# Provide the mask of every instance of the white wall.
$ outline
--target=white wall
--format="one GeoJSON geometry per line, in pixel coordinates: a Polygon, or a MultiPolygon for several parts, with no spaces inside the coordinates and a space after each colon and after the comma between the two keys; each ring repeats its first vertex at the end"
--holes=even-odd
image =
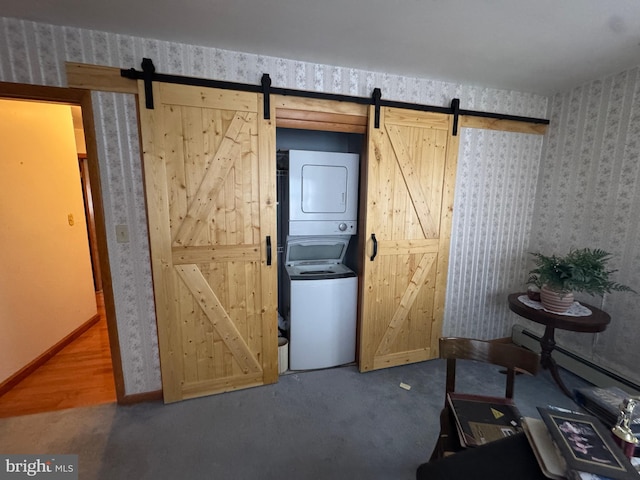
{"type": "MultiPolygon", "coordinates": [[[[383,98],[439,106],[449,106],[452,98],[461,98],[461,108],[535,117],[545,117],[548,99],[539,95],[440,82],[427,79],[360,70],[160,41],[88,30],[0,18],[0,81],[65,86],[64,61],[140,69],[142,57],[152,58],[158,72],[256,84],[264,73],[269,73],[275,87],[280,87],[369,97],[375,87],[381,88],[383,98]]],[[[521,287],[533,204],[522,200],[521,190],[534,197],[541,137],[464,129],[461,133],[460,164],[458,169],[450,275],[445,312],[444,332],[470,333],[489,339],[509,335],[511,322],[506,302],[507,293],[521,287]],[[522,208],[514,213],[514,205],[522,208]]],[[[126,394],[136,394],[161,388],[153,296],[151,280],[135,100],[133,95],[94,92],[93,96],[105,216],[126,394]],[[114,240],[116,224],[129,225],[130,243],[119,244],[114,240]]]]}
{"type": "Polygon", "coordinates": [[[3,225],[0,231],[0,380],[4,380],[36,358],[97,313],[88,245],[84,210],[71,112],[68,106],[30,102],[0,100],[0,221],[3,225]],[[68,223],[70,214],[73,218],[73,226],[68,223]]]}

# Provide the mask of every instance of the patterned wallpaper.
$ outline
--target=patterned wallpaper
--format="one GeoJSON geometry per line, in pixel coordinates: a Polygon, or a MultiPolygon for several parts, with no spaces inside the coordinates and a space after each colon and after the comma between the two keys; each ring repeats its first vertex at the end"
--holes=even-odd
{"type": "MultiPolygon", "coordinates": [[[[534,94],[497,90],[297,61],[132,37],[82,29],[54,26],[0,17],[0,81],[59,86],[66,86],[64,61],[140,69],[142,57],[152,58],[158,72],[258,84],[263,73],[270,73],[274,86],[369,97],[374,87],[381,87],[383,98],[448,107],[452,98],[461,98],[461,108],[545,118],[549,99],[534,94]]],[[[448,290],[445,311],[444,333],[490,338],[508,336],[512,322],[505,300],[507,293],[520,288],[525,277],[526,249],[530,234],[542,140],[540,136],[462,129],[448,290]]],[[[94,92],[93,96],[102,186],[126,393],[133,394],[161,389],[138,138],[135,101],[131,95],[94,92]],[[121,245],[115,241],[115,226],[119,224],[129,225],[130,243],[121,245]]]]}
{"type": "Polygon", "coordinates": [[[506,305],[506,298],[509,293],[522,290],[527,277],[525,249],[530,236],[539,160],[543,137],[538,135],[511,133],[472,129],[462,129],[455,195],[451,250],[443,333],[447,335],[488,339],[510,336],[513,320],[506,305]]]}
{"type": "MultiPolygon", "coordinates": [[[[634,68],[554,96],[550,101],[548,117],[554,126],[548,133],[542,157],[532,233],[529,251],[536,251],[564,253],[572,248],[601,248],[614,254],[610,267],[620,270],[614,276],[615,280],[640,291],[640,166],[640,69],[634,68]]],[[[596,362],[618,371],[640,385],[640,328],[638,314],[640,310],[640,295],[618,292],[602,297],[582,296],[582,300],[606,311],[612,316],[612,322],[605,332],[597,334],[570,334],[560,331],[557,339],[596,362]]]]}
{"type": "Polygon", "coordinates": [[[97,144],[100,160],[103,200],[105,204],[105,219],[116,309],[127,394],[160,389],[158,344],[151,274],[142,167],[137,126],[137,107],[134,95],[92,92],[97,144]],[[115,225],[128,225],[130,242],[126,243],[116,243],[115,225]]]}

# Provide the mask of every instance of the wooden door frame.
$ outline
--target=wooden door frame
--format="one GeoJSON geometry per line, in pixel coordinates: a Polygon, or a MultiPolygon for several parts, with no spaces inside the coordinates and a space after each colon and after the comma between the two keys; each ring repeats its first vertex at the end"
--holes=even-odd
{"type": "Polygon", "coordinates": [[[101,269],[99,261],[99,254],[97,244],[95,221],[95,216],[93,208],[93,196],[91,182],[89,175],[89,161],[86,153],[78,153],[78,159],[81,177],[83,193],[83,198],[86,214],[86,221],[89,239],[89,243],[95,288],[97,292],[103,290],[102,286],[101,269]]]}
{"type": "Polygon", "coordinates": [[[93,112],[90,90],[0,82],[0,98],[33,101],[50,102],[80,106],[82,110],[82,116],[88,162],[89,177],[92,191],[93,210],[95,218],[96,236],[105,307],[107,325],[117,400],[118,403],[125,403],[125,390],[115,305],[111,272],[109,264],[106,229],[101,188],[101,177],[99,169],[93,112]]]}

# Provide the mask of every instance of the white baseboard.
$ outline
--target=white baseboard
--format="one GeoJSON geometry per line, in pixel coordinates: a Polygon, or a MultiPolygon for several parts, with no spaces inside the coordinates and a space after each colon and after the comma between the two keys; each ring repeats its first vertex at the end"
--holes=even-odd
{"type": "MultiPolygon", "coordinates": [[[[640,386],[634,383],[615,372],[593,363],[577,354],[566,349],[561,346],[556,345],[552,355],[558,365],[593,384],[599,387],[603,387],[615,386],[623,389],[632,395],[640,395],[640,386]]],[[[527,348],[540,354],[540,336],[528,330],[520,325],[514,325],[512,331],[512,341],[516,344],[527,348]]]]}

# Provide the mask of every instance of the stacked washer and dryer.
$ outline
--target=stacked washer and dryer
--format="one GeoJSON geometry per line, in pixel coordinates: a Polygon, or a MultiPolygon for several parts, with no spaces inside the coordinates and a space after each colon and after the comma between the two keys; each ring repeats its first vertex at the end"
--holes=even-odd
{"type": "Polygon", "coordinates": [[[281,287],[282,291],[280,312],[288,329],[289,345],[289,369],[294,370],[306,370],[324,368],[355,362],[358,278],[355,272],[343,263],[352,237],[357,230],[359,155],[346,153],[288,150],[288,176],[285,193],[282,197],[282,227],[285,233],[284,264],[281,287]]]}

